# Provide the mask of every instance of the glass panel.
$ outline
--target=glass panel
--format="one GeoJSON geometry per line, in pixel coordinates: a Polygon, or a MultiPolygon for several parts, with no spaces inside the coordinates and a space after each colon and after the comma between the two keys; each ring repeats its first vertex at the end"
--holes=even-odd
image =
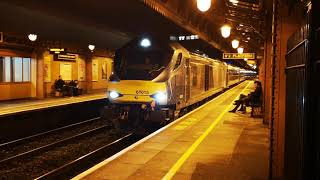
{"type": "Polygon", "coordinates": [[[11,82],[11,58],[9,57],[4,57],[4,82],[11,82]]]}
{"type": "Polygon", "coordinates": [[[2,57],[0,57],[0,82],[3,82],[4,80],[4,58],[2,57]]]}
{"type": "Polygon", "coordinates": [[[143,47],[141,39],[137,39],[132,41],[127,45],[117,51],[115,55],[115,63],[116,73],[120,79],[125,80],[152,80],[159,76],[167,66],[172,59],[173,51],[171,47],[161,41],[153,40],[151,47],[143,47]]]}
{"type": "Polygon", "coordinates": [[[30,58],[23,58],[23,82],[29,82],[30,80],[30,58]]]}
{"type": "Polygon", "coordinates": [[[23,77],[22,70],[22,58],[20,57],[15,57],[13,58],[14,68],[14,82],[22,82],[22,75],[23,77]]]}

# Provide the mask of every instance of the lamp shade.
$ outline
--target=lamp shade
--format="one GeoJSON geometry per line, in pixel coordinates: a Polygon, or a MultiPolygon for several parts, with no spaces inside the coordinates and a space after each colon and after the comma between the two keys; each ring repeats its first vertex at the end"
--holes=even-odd
{"type": "Polygon", "coordinates": [[[211,0],[197,0],[197,7],[200,11],[205,12],[209,10],[211,6],[211,0]]]}
{"type": "Polygon", "coordinates": [[[221,33],[224,38],[228,38],[230,35],[231,31],[231,27],[229,25],[225,25],[221,27],[221,33]]]}
{"type": "Polygon", "coordinates": [[[29,40],[32,41],[36,41],[37,39],[37,35],[35,34],[29,34],[28,37],[29,40]]]}
{"type": "Polygon", "coordinates": [[[235,49],[239,47],[239,41],[236,39],[235,38],[232,42],[232,47],[235,49]]]}
{"type": "Polygon", "coordinates": [[[241,54],[244,52],[244,48],[243,47],[239,47],[237,50],[238,53],[241,54]]]}

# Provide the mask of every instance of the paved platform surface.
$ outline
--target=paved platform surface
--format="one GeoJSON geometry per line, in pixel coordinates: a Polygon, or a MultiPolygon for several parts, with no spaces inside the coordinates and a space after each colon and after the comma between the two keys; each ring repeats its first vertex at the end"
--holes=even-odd
{"type": "Polygon", "coordinates": [[[77,103],[102,99],[106,98],[106,93],[96,93],[92,94],[88,94],[72,97],[51,98],[40,100],[17,100],[1,102],[0,100],[0,116],[5,115],[17,113],[27,111],[31,111],[33,110],[46,108],[65,105],[70,104],[77,103]]]}
{"type": "Polygon", "coordinates": [[[234,99],[241,93],[248,94],[252,89],[253,83],[247,81],[237,86],[214,99],[203,106],[172,123],[168,126],[154,133],[131,146],[121,152],[73,178],[74,179],[184,179],[189,179],[246,180],[258,180],[267,179],[268,171],[268,157],[269,153],[268,148],[268,130],[267,126],[262,124],[262,120],[251,118],[249,111],[245,114],[239,113],[229,113],[234,99]]]}

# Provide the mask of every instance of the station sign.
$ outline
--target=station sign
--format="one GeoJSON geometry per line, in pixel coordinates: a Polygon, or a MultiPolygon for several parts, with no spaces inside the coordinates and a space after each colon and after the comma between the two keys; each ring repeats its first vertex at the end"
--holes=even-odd
{"type": "Polygon", "coordinates": [[[248,59],[255,59],[255,53],[241,53],[243,54],[237,53],[223,53],[223,59],[243,59],[247,58],[248,59]]]}
{"type": "Polygon", "coordinates": [[[199,39],[199,36],[197,35],[190,35],[184,36],[186,35],[182,36],[170,36],[170,40],[173,41],[184,41],[195,40],[199,39]]]}
{"type": "Polygon", "coordinates": [[[76,61],[76,60],[78,56],[77,54],[67,53],[63,54],[59,53],[60,54],[55,54],[54,56],[54,60],[59,61],[76,61]]]}

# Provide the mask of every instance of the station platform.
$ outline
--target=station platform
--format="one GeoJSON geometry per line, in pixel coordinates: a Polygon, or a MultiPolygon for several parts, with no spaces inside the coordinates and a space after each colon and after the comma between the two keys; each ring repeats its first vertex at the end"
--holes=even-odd
{"type": "Polygon", "coordinates": [[[202,106],[196,109],[163,128],[157,131],[97,165],[73,178],[74,180],[83,179],[217,179],[221,180],[226,179],[260,179],[268,179],[268,158],[269,152],[268,127],[262,123],[262,119],[250,117],[250,112],[244,113],[232,113],[228,112],[232,107],[233,101],[237,98],[240,93],[248,94],[252,90],[253,86],[252,81],[245,81],[215,98],[202,106]]]}
{"type": "Polygon", "coordinates": [[[8,115],[22,112],[35,110],[48,108],[53,107],[60,106],[77,103],[102,99],[106,98],[106,93],[102,92],[97,93],[87,94],[86,94],[78,96],[70,97],[48,98],[40,100],[16,100],[0,102],[0,116],[8,115]]]}

